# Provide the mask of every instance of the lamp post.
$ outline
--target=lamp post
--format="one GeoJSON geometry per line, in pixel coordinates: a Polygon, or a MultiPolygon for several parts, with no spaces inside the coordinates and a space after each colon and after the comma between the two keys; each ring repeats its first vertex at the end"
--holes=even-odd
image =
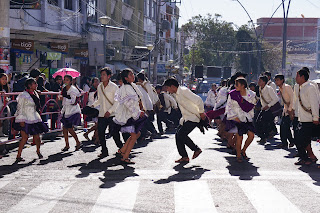
{"type": "Polygon", "coordinates": [[[148,77],[151,81],[152,78],[151,77],[151,51],[153,50],[154,46],[152,44],[148,44],[147,46],[146,44],[148,51],[149,49],[148,64],[148,77]]]}
{"type": "Polygon", "coordinates": [[[106,27],[109,22],[111,19],[111,18],[107,16],[103,16],[99,18],[100,23],[103,25],[103,43],[104,59],[104,67],[106,63],[106,27]]]}
{"type": "Polygon", "coordinates": [[[169,79],[171,72],[172,74],[172,65],[174,62],[175,61],[171,59],[168,61],[170,65],[170,72],[168,73],[168,77],[169,79]]]}

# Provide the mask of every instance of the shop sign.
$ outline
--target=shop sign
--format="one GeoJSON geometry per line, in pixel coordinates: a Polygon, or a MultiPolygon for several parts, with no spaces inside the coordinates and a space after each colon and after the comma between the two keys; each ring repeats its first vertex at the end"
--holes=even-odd
{"type": "Polygon", "coordinates": [[[69,50],[68,44],[66,43],[50,43],[50,49],[54,50],[54,51],[62,53],[67,54],[69,50]]]}
{"type": "Polygon", "coordinates": [[[34,47],[34,41],[21,39],[11,39],[11,48],[12,48],[14,52],[31,53],[33,53],[34,47]]]}
{"type": "Polygon", "coordinates": [[[74,52],[74,58],[77,59],[87,59],[89,57],[89,53],[88,49],[76,49],[74,52]]]}
{"type": "Polygon", "coordinates": [[[7,48],[0,48],[0,68],[4,70],[7,74],[9,72],[10,68],[10,50],[7,48]]]}
{"type": "Polygon", "coordinates": [[[61,53],[51,52],[47,52],[47,55],[46,60],[61,60],[62,53],[61,55],[61,53]]]}
{"type": "Polygon", "coordinates": [[[41,0],[13,0],[11,1],[10,2],[10,9],[41,9],[41,0]]]}

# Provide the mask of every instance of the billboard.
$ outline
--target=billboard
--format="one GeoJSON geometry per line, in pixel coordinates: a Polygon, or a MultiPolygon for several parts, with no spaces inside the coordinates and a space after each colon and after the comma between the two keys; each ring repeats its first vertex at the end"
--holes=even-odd
{"type": "Polygon", "coordinates": [[[41,9],[41,0],[11,0],[10,3],[10,9],[41,9]]]}

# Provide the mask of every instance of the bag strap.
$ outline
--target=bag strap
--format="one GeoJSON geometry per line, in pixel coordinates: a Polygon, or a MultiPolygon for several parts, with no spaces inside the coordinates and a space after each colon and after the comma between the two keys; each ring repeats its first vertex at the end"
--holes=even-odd
{"type": "Polygon", "coordinates": [[[285,105],[286,104],[289,108],[290,102],[286,102],[282,94],[281,89],[280,91],[281,97],[285,105]]]}
{"type": "Polygon", "coordinates": [[[265,99],[262,94],[262,91],[260,87],[259,90],[260,96],[263,101],[264,102],[268,105],[269,104],[265,99]]]}
{"type": "Polygon", "coordinates": [[[114,105],[113,104],[109,99],[104,92],[103,84],[100,84],[101,90],[105,98],[106,98],[110,105],[114,105]]]}
{"type": "Polygon", "coordinates": [[[303,109],[304,110],[312,115],[312,110],[305,107],[302,102],[300,94],[300,85],[299,88],[299,95],[298,93],[299,102],[301,106],[303,109]]]}

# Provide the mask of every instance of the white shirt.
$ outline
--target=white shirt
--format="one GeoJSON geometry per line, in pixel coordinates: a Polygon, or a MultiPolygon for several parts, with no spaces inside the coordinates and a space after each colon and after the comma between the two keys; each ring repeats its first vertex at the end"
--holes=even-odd
{"type": "Polygon", "coordinates": [[[74,86],[72,85],[67,91],[67,95],[70,95],[71,99],[69,99],[65,97],[63,97],[62,105],[63,107],[61,111],[62,116],[64,113],[65,118],[67,118],[77,113],[81,113],[81,110],[79,104],[73,104],[76,102],[76,98],[81,96],[81,94],[78,89],[74,86]]]}
{"type": "MultiPolygon", "coordinates": [[[[231,96],[229,96],[227,102],[225,114],[227,115],[227,119],[230,120],[235,120],[235,118],[240,118],[238,119],[242,122],[252,122],[254,117],[254,108],[250,111],[248,113],[242,110],[237,101],[231,99],[231,96]]],[[[256,96],[255,92],[252,91],[247,89],[246,91],[247,91],[245,96],[242,96],[243,98],[244,99],[250,103],[255,104],[256,104],[256,96]]]]}
{"type": "Polygon", "coordinates": [[[142,99],[142,95],[139,89],[136,84],[132,83],[131,85],[127,84],[123,84],[118,91],[115,96],[115,100],[119,103],[116,109],[115,113],[115,117],[113,118],[114,122],[120,125],[122,125],[126,124],[129,119],[132,118],[135,120],[139,119],[140,114],[141,112],[139,104],[139,100],[142,99]]]}
{"type": "Polygon", "coordinates": [[[295,88],[294,95],[295,93],[294,104],[295,116],[298,117],[299,122],[309,122],[318,121],[319,119],[319,96],[317,92],[318,89],[311,83],[308,81],[306,82],[300,86],[295,86],[295,88]],[[300,94],[301,100],[304,106],[305,107],[312,110],[312,114],[304,110],[301,105],[299,101],[299,87],[300,89],[300,94]]]}
{"type": "Polygon", "coordinates": [[[41,116],[39,114],[36,110],[36,106],[30,94],[26,91],[25,91],[18,95],[17,100],[18,104],[17,106],[17,110],[15,114],[16,117],[15,122],[17,123],[24,122],[28,124],[32,124],[40,122],[42,122],[41,116]]]}
{"type": "Polygon", "coordinates": [[[217,99],[217,95],[213,90],[209,90],[208,93],[208,95],[205,101],[205,105],[207,106],[214,107],[217,99]]]}
{"type": "Polygon", "coordinates": [[[226,104],[228,93],[228,89],[227,87],[224,87],[220,88],[220,89],[218,93],[217,100],[215,104],[214,109],[215,110],[222,108],[223,108],[227,105],[226,104]]]}
{"type": "Polygon", "coordinates": [[[176,99],[179,106],[182,114],[182,118],[180,120],[180,124],[183,125],[183,123],[187,121],[196,122],[200,122],[200,113],[204,113],[204,104],[200,96],[199,96],[195,94],[189,89],[185,87],[179,86],[177,91],[176,94],[176,99]]]}
{"type": "Polygon", "coordinates": [[[110,112],[110,116],[114,116],[114,113],[117,107],[117,103],[114,98],[115,96],[115,94],[118,90],[119,89],[117,85],[114,83],[110,81],[109,81],[107,86],[105,88],[102,81],[97,88],[98,94],[98,100],[93,103],[93,106],[96,107],[100,105],[99,113],[98,117],[104,117],[106,112],[110,112]],[[105,98],[104,93],[107,96],[108,100],[105,98]]]}
{"type": "MultiPolygon", "coordinates": [[[[161,92],[161,95],[162,93],[164,98],[165,104],[164,108],[165,107],[164,113],[165,112],[167,112],[169,115],[171,112],[171,108],[177,109],[178,105],[177,107],[177,103],[176,101],[172,96],[165,92],[161,92]]],[[[160,98],[159,99],[160,101],[160,98]]]]}
{"type": "Polygon", "coordinates": [[[155,105],[159,99],[158,100],[158,96],[155,90],[148,81],[144,81],[141,85],[147,92],[151,100],[153,105],[155,105]]]}
{"type": "Polygon", "coordinates": [[[283,87],[279,87],[281,94],[282,98],[281,99],[284,105],[284,114],[287,115],[288,115],[288,111],[292,111],[293,105],[294,94],[293,91],[292,87],[289,85],[284,83],[282,86],[283,87]],[[285,102],[282,100],[283,98],[285,101],[285,102]]]}
{"type": "Polygon", "coordinates": [[[277,87],[275,83],[270,80],[267,82],[268,87],[269,86],[271,86],[275,93],[277,93],[276,90],[277,87]]]}
{"type": "Polygon", "coordinates": [[[90,90],[90,86],[89,88],[88,84],[84,84],[83,87],[83,91],[85,92],[89,92],[90,90]]]}
{"type": "Polygon", "coordinates": [[[140,85],[137,85],[139,89],[142,94],[142,102],[145,109],[145,110],[150,111],[154,110],[153,109],[153,105],[149,95],[148,94],[145,89],[142,89],[144,88],[140,85]]]}
{"type": "Polygon", "coordinates": [[[98,100],[98,98],[97,94],[95,98],[95,93],[96,95],[97,91],[91,91],[93,92],[89,92],[88,99],[87,107],[88,106],[92,106],[94,102],[98,100]]]}
{"type": "Polygon", "coordinates": [[[269,108],[276,104],[279,100],[277,95],[276,94],[274,90],[271,86],[265,85],[265,86],[262,90],[260,86],[260,99],[262,107],[263,109],[266,106],[270,107],[269,108]],[[264,100],[262,99],[264,98],[264,100]],[[262,97],[263,95],[263,98],[262,97]]]}

